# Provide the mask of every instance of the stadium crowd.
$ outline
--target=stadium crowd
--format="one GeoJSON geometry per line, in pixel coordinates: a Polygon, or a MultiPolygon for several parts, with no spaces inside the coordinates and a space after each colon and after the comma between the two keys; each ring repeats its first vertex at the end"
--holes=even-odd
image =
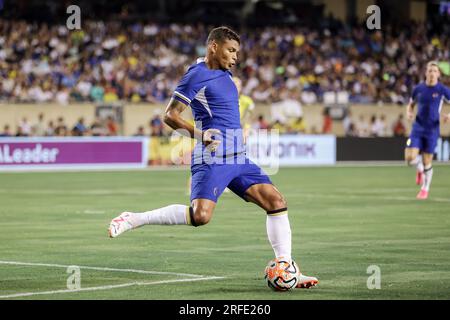
{"type": "MultiPolygon", "coordinates": [[[[64,117],[60,116],[55,119],[46,120],[43,113],[40,113],[36,119],[31,121],[25,116],[13,127],[8,124],[4,125],[0,130],[0,137],[28,137],[32,136],[43,137],[86,136],[113,136],[122,135],[121,126],[111,115],[105,119],[97,116],[89,125],[82,116],[75,123],[71,124],[66,123],[64,117]]],[[[368,119],[361,115],[357,119],[353,118],[350,109],[342,122],[346,136],[351,137],[402,137],[406,136],[406,125],[402,114],[400,114],[397,120],[391,124],[387,123],[386,118],[383,114],[379,115],[373,115],[368,119]]],[[[261,114],[254,116],[250,127],[255,130],[262,129],[278,129],[280,134],[323,134],[332,133],[333,121],[327,112],[324,112],[321,127],[309,126],[302,114],[284,123],[279,120],[269,121],[261,114]]],[[[147,127],[139,126],[136,130],[133,136],[141,136],[168,137],[171,133],[170,128],[164,124],[160,115],[156,113],[149,119],[147,127]]]]}
{"type": "Polygon", "coordinates": [[[86,124],[85,119],[81,117],[73,124],[67,124],[64,117],[60,116],[55,119],[46,120],[44,114],[40,113],[35,121],[30,121],[27,117],[23,117],[15,127],[15,131],[9,124],[5,124],[3,128],[0,132],[0,137],[29,137],[33,136],[38,137],[53,137],[76,136],[115,136],[120,134],[120,124],[111,116],[109,116],[105,119],[97,116],[91,124],[86,124]]]}
{"type": "MultiPolygon", "coordinates": [[[[240,29],[241,41],[240,61],[234,73],[243,80],[243,94],[250,96],[257,103],[271,104],[271,118],[266,119],[256,111],[253,115],[252,128],[277,129],[282,133],[332,133],[333,119],[324,111],[322,127],[308,127],[301,110],[302,105],[321,103],[328,104],[329,92],[344,93],[345,103],[372,104],[406,104],[413,85],[420,80],[422,67],[431,59],[448,62],[450,58],[450,38],[447,31],[437,35],[430,33],[427,25],[411,23],[411,27],[398,29],[385,25],[382,32],[372,32],[363,27],[354,27],[333,21],[323,22],[317,27],[273,27],[240,29]]],[[[83,21],[83,29],[70,31],[63,25],[38,24],[25,21],[0,19],[0,102],[13,103],[42,103],[55,102],[64,106],[74,102],[112,103],[120,101],[133,102],[166,103],[187,66],[205,53],[205,38],[211,26],[200,23],[191,25],[143,23],[124,24],[117,21],[83,21]]],[[[98,119],[86,125],[83,118],[69,126],[60,118],[44,122],[42,116],[32,124],[25,118],[13,128],[7,124],[0,132],[0,136],[37,136],[97,135],[104,136],[120,134],[120,126],[112,119],[98,119]]],[[[393,124],[387,124],[384,116],[353,119],[349,113],[343,122],[346,136],[368,137],[379,136],[405,136],[405,126],[401,117],[393,124]]],[[[168,133],[156,115],[146,127],[137,127],[135,135],[153,135],[162,136],[168,133]]]]}
{"type": "MultiPolygon", "coordinates": [[[[55,102],[65,105],[73,101],[80,102],[85,101],[110,103],[121,100],[131,102],[166,102],[187,66],[205,53],[205,38],[210,27],[201,23],[192,25],[172,24],[137,23],[126,25],[116,21],[83,21],[83,29],[71,31],[62,25],[37,24],[19,20],[0,20],[0,100],[8,102],[55,102]]],[[[281,99],[280,94],[286,91],[298,94],[298,99],[304,104],[323,102],[326,92],[346,92],[349,103],[386,103],[405,104],[414,84],[420,80],[421,69],[428,60],[450,61],[450,38],[446,33],[428,36],[426,25],[411,23],[409,28],[396,29],[385,25],[382,32],[372,32],[363,27],[351,27],[341,24],[334,28],[272,27],[239,30],[242,39],[239,65],[234,73],[243,79],[243,93],[252,97],[257,102],[275,102],[281,99]]]]}

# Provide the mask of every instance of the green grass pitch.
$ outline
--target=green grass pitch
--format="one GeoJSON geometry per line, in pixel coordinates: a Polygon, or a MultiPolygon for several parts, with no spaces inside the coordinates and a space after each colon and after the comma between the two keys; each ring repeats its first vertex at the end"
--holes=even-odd
{"type": "Polygon", "coordinates": [[[114,239],[107,238],[107,227],[111,219],[124,210],[144,211],[174,203],[188,204],[189,198],[186,194],[187,170],[149,171],[38,173],[0,173],[0,299],[286,299],[450,299],[450,166],[435,165],[434,175],[429,201],[414,200],[419,187],[414,184],[414,169],[400,166],[372,167],[318,167],[282,169],[271,178],[287,199],[293,238],[293,256],[305,274],[318,276],[320,285],[310,290],[300,289],[285,293],[272,292],[263,281],[263,270],[273,253],[266,236],[264,212],[253,204],[245,203],[233,194],[225,194],[220,198],[212,220],[208,225],[197,228],[186,226],[145,226],[114,239]],[[81,266],[81,292],[67,292],[68,265],[81,266]],[[377,265],[381,272],[381,289],[369,290],[367,267],[377,265]]]}

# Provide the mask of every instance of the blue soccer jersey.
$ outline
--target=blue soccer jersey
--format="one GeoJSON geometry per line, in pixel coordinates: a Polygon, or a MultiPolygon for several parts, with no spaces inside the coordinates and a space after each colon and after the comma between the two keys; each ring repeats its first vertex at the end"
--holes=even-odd
{"type": "MultiPolygon", "coordinates": [[[[180,81],[173,94],[173,98],[191,107],[195,122],[197,127],[203,131],[213,128],[222,131],[222,137],[214,137],[214,139],[222,141],[214,156],[219,157],[243,153],[245,149],[243,142],[243,138],[240,120],[238,93],[237,89],[233,81],[231,72],[227,70],[214,70],[208,68],[203,58],[199,58],[196,63],[190,66],[188,70],[180,81]]],[[[205,146],[199,143],[195,146],[193,161],[198,159],[194,159],[202,154],[205,146]]]]}
{"type": "Polygon", "coordinates": [[[418,106],[418,109],[415,121],[413,125],[410,137],[407,142],[407,147],[413,148],[417,148],[421,151],[426,153],[433,154],[435,150],[440,133],[440,114],[442,107],[444,101],[450,101],[450,89],[438,82],[435,86],[428,86],[424,83],[421,83],[413,89],[411,100],[415,102],[418,106]]]}
{"type": "Polygon", "coordinates": [[[419,133],[419,132],[434,134],[439,134],[440,114],[442,107],[444,101],[450,101],[450,89],[438,82],[435,86],[427,86],[424,82],[414,87],[411,99],[418,105],[418,109],[415,121],[413,125],[413,130],[419,133]]]}
{"type": "Polygon", "coordinates": [[[254,163],[246,157],[240,120],[238,94],[237,89],[232,79],[231,71],[209,69],[203,59],[198,59],[196,64],[191,66],[181,80],[174,92],[173,98],[191,107],[197,128],[203,131],[213,128],[221,131],[222,136],[213,138],[222,141],[217,151],[208,157],[209,152],[205,152],[205,146],[201,143],[197,143],[194,149],[191,167],[192,178],[191,185],[191,201],[195,199],[208,199],[216,202],[226,187],[242,198],[247,201],[246,192],[250,187],[256,184],[271,184],[269,177],[254,163]]]}

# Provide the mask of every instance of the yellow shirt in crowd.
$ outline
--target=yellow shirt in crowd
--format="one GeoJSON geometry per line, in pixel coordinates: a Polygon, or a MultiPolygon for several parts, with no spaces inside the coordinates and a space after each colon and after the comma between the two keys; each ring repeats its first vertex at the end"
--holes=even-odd
{"type": "Polygon", "coordinates": [[[239,108],[241,124],[243,128],[248,128],[252,125],[250,123],[251,119],[248,117],[255,107],[254,101],[248,96],[244,95],[240,95],[239,98],[239,108]]]}

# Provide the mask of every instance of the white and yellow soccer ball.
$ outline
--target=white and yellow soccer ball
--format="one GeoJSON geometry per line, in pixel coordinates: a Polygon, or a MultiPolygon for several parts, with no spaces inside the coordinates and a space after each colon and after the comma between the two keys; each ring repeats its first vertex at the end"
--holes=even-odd
{"type": "Polygon", "coordinates": [[[298,266],[294,260],[285,259],[282,257],[270,260],[265,269],[265,280],[267,281],[267,285],[272,289],[276,291],[287,291],[295,288],[299,280],[300,272],[298,266]]]}

